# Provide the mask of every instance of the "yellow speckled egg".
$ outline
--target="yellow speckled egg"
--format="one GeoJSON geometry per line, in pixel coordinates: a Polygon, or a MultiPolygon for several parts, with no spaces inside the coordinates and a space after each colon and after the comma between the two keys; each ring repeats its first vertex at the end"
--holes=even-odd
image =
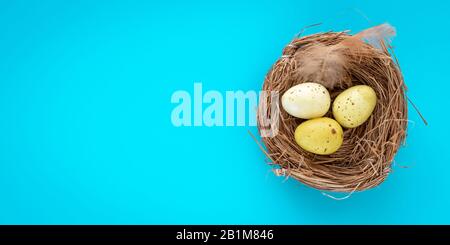
{"type": "Polygon", "coordinates": [[[288,113],[293,116],[298,118],[307,119],[315,118],[324,116],[328,111],[330,107],[331,103],[331,99],[328,91],[323,85],[316,83],[308,82],[293,86],[284,93],[281,99],[283,109],[288,113]]]}
{"type": "Polygon", "coordinates": [[[300,147],[305,150],[309,152],[321,155],[327,155],[331,154],[335,152],[339,149],[343,142],[343,132],[342,128],[339,123],[332,119],[325,117],[320,118],[312,119],[306,121],[302,123],[296,128],[295,133],[295,140],[300,147]]]}
{"type": "Polygon", "coordinates": [[[358,85],[349,88],[344,91],[336,97],[333,103],[332,109],[334,118],[345,128],[353,128],[359,126],[365,122],[369,118],[373,111],[375,107],[377,99],[375,91],[370,87],[366,85],[358,85]]]}

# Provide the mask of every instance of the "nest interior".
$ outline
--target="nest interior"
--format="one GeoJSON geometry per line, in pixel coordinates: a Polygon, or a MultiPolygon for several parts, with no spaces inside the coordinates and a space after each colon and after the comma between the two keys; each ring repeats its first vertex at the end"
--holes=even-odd
{"type": "MultiPolygon", "coordinates": [[[[388,42],[383,37],[375,43],[366,42],[371,36],[350,35],[346,32],[327,32],[296,38],[284,48],[282,56],[273,66],[266,76],[263,86],[263,91],[277,91],[281,95],[292,86],[305,82],[317,82],[327,87],[333,100],[338,94],[347,88],[355,85],[364,84],[371,87],[376,91],[377,99],[377,104],[371,117],[361,126],[351,129],[344,129],[344,142],[338,151],[330,155],[318,155],[304,151],[296,143],[294,139],[294,132],[297,126],[304,120],[291,116],[279,107],[278,133],[272,137],[262,137],[268,158],[283,170],[284,175],[294,178],[303,183],[316,189],[339,192],[349,192],[365,190],[376,186],[383,182],[391,171],[391,167],[395,154],[405,138],[407,123],[407,104],[405,98],[405,87],[400,69],[388,42]],[[316,57],[327,57],[318,61],[316,57]]],[[[258,113],[258,126],[259,130],[268,123],[264,121],[271,117],[271,106],[262,107],[260,102],[258,113]]],[[[263,100],[267,106],[280,101],[272,101],[269,96],[263,100]]],[[[331,108],[326,116],[332,117],[331,108]]]]}

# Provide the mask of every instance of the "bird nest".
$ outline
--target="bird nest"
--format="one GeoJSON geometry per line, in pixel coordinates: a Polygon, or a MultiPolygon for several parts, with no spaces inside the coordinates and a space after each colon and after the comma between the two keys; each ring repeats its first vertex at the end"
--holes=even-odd
{"type": "MultiPolygon", "coordinates": [[[[292,86],[306,82],[314,82],[322,84],[329,90],[332,100],[342,91],[354,85],[368,85],[376,91],[377,103],[372,115],[365,123],[358,127],[344,130],[344,138],[342,146],[332,155],[319,155],[307,152],[298,146],[294,139],[295,128],[305,120],[291,116],[278,106],[280,100],[267,96],[261,100],[258,111],[258,128],[260,133],[270,122],[267,121],[276,109],[279,116],[277,130],[271,137],[261,137],[265,147],[264,151],[274,165],[276,174],[291,177],[309,186],[321,190],[344,192],[362,191],[376,186],[383,182],[391,171],[394,156],[405,139],[407,124],[407,107],[404,81],[396,59],[392,54],[389,38],[396,33],[388,23],[351,35],[347,32],[327,32],[296,38],[285,47],[281,56],[268,73],[263,84],[263,92],[276,92],[281,95],[292,86]]],[[[332,117],[331,110],[325,116],[332,117]]]]}

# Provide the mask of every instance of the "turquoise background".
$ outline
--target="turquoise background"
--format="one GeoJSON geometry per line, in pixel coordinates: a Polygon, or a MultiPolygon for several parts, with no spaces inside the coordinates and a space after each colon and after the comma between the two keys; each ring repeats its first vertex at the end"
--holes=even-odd
{"type": "Polygon", "coordinates": [[[0,1],[0,223],[5,224],[450,224],[449,143],[448,108],[450,108],[448,78],[449,3],[434,1],[298,1],[290,0],[268,1],[70,1],[0,1]],[[378,188],[354,195],[345,201],[335,201],[293,180],[284,181],[274,176],[264,161],[264,156],[246,131],[256,132],[255,127],[173,127],[170,120],[172,93],[177,90],[193,91],[193,82],[203,82],[203,90],[259,90],[265,75],[273,62],[280,56],[281,50],[302,27],[319,22],[325,23],[309,32],[350,29],[356,31],[388,21],[397,28],[398,36],[393,41],[409,90],[409,95],[430,123],[426,127],[410,106],[410,124],[406,146],[397,155],[393,174],[378,188]]]}

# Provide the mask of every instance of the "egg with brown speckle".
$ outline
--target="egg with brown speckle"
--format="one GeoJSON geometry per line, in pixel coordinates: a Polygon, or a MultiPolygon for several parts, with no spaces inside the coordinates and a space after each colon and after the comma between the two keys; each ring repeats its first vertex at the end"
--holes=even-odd
{"type": "Polygon", "coordinates": [[[337,96],[334,101],[332,107],[333,115],[337,122],[341,125],[346,128],[354,128],[359,126],[368,120],[374,110],[377,101],[377,97],[375,91],[370,87],[366,85],[359,85],[348,88],[337,96]]]}
{"type": "Polygon", "coordinates": [[[304,119],[308,119],[321,117],[325,115],[329,110],[331,104],[331,100],[330,95],[328,91],[323,85],[317,83],[305,82],[294,86],[288,89],[283,95],[281,99],[283,109],[289,114],[295,117],[304,119]]]}
{"type": "Polygon", "coordinates": [[[341,146],[343,142],[343,132],[342,128],[339,123],[332,119],[325,117],[308,120],[300,124],[296,129],[294,135],[296,143],[303,149],[309,152],[314,153],[320,155],[328,155],[333,153],[337,151],[341,146]]]}

